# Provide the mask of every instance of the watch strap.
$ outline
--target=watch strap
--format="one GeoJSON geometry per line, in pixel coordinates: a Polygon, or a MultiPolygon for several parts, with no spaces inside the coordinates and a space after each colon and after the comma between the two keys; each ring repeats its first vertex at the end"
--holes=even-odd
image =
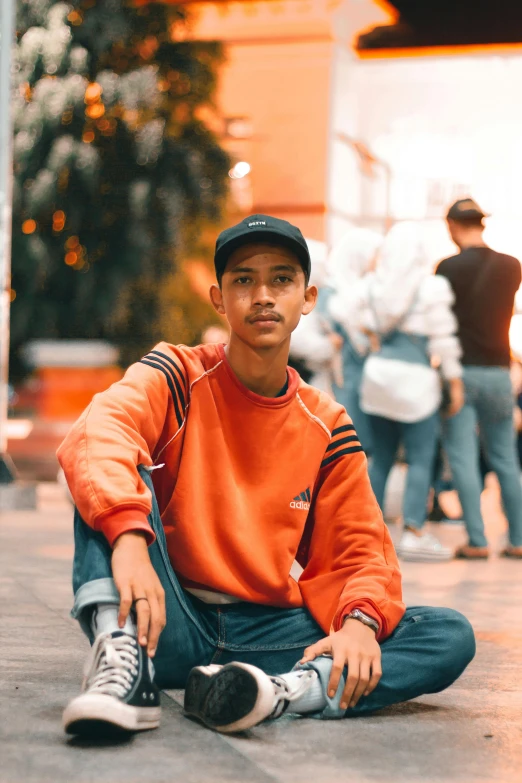
{"type": "Polygon", "coordinates": [[[359,621],[365,625],[369,627],[377,634],[379,633],[380,627],[378,622],[374,618],[370,617],[359,609],[354,609],[345,615],[343,619],[343,624],[346,619],[355,619],[359,621]]]}

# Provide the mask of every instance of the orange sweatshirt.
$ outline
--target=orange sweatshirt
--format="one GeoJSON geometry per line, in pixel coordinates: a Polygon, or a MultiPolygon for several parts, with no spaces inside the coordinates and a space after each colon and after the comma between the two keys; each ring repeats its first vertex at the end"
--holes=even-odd
{"type": "Polygon", "coordinates": [[[154,536],[146,518],[151,509],[151,496],[135,468],[165,463],[152,474],[172,565],[182,585],[223,593],[245,601],[281,607],[306,606],[326,633],[340,628],[345,614],[357,607],[378,621],[380,641],[392,632],[404,614],[400,573],[394,548],[369,482],[366,459],[352,424],[343,407],[323,393],[304,383],[293,369],[288,368],[288,390],[282,397],[266,398],[249,391],[233,373],[222,346],[210,345],[193,348],[162,343],[129,369],[122,380],[95,397],[69,433],[57,452],[73,497],[84,520],[95,529],[103,532],[111,545],[124,531],[143,530],[151,543],[154,536]],[[297,582],[289,573],[295,558],[305,570],[297,582]]]}

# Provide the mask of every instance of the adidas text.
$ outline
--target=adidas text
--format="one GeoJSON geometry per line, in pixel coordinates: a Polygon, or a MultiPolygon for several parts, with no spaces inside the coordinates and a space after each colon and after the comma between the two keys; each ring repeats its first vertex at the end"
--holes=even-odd
{"type": "Polygon", "coordinates": [[[298,509],[309,510],[310,506],[310,503],[302,501],[303,500],[296,501],[294,500],[290,502],[290,507],[296,509],[298,509]]]}

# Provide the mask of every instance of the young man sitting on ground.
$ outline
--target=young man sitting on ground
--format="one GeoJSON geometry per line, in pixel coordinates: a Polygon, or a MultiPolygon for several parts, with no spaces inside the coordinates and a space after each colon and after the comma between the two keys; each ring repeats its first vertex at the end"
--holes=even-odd
{"type": "Polygon", "coordinates": [[[218,281],[209,294],[216,311],[227,318],[231,329],[229,345],[174,346],[161,342],[106,392],[96,395],[58,451],[75,504],[74,613],[93,644],[82,691],[64,710],[64,727],[71,734],[114,726],[135,732],[160,725],[159,687],[185,688],[185,712],[221,733],[239,731],[288,712],[332,718],[361,715],[450,686],[474,657],[475,643],[471,624],[459,613],[450,609],[422,607],[404,609],[398,560],[368,480],[366,459],[347,412],[330,397],[308,385],[287,364],[291,334],[301,317],[313,310],[318,290],[309,285],[310,257],[302,233],[288,222],[256,214],[219,235],[214,262],[218,281]],[[299,579],[294,578],[294,559],[304,569],[299,579]]]}

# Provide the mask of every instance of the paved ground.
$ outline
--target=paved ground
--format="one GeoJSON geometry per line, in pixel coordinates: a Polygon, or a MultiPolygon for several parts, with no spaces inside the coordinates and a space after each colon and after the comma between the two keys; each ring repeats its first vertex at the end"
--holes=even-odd
{"type": "MultiPolygon", "coordinates": [[[[57,485],[40,485],[39,512],[4,513],[0,520],[0,783],[133,783],[140,780],[149,783],[319,783],[421,781],[428,783],[516,782],[522,778],[522,565],[493,558],[487,563],[454,562],[440,565],[404,565],[404,579],[407,602],[452,606],[469,615],[478,636],[478,655],[466,674],[446,693],[421,699],[364,719],[328,722],[289,717],[255,729],[247,736],[228,738],[211,733],[182,716],[180,692],[171,692],[163,698],[163,720],[160,730],[140,735],[123,744],[98,746],[65,738],[59,725],[63,705],[77,692],[87,645],[68,613],[71,598],[69,580],[72,550],[70,512],[57,485]]],[[[487,491],[485,501],[491,539],[499,549],[501,525],[495,487],[487,491]]],[[[463,539],[461,528],[445,526],[441,535],[455,545],[463,539]]]]}

